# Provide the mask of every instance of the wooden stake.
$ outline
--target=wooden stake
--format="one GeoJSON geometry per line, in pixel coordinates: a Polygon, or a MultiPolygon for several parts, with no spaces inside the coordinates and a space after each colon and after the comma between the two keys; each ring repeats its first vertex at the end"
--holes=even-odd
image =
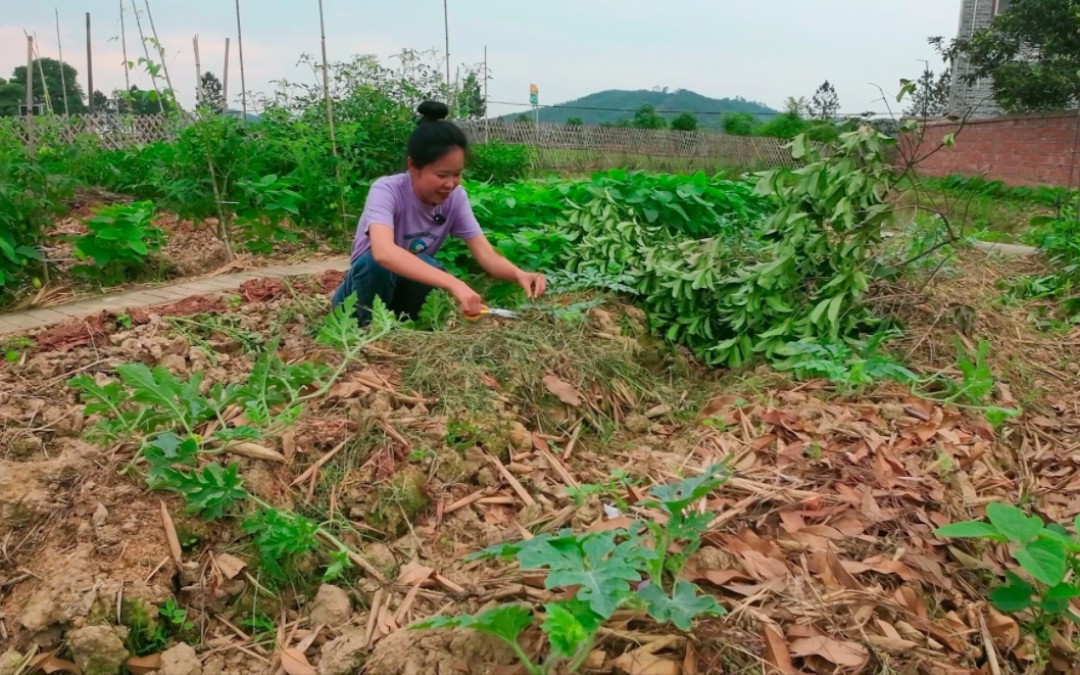
{"type": "Polygon", "coordinates": [[[228,98],[228,77],[230,48],[230,38],[226,36],[225,45],[225,49],[222,84],[222,92],[224,109],[223,112],[227,112],[229,107],[228,98]]]}
{"type": "Polygon", "coordinates": [[[88,113],[94,114],[94,105],[93,94],[94,90],[93,79],[92,56],[91,37],[91,15],[87,11],[85,16],[86,22],[86,41],[87,63],[87,75],[88,87],[87,91],[88,99],[88,113]]]}
{"type": "Polygon", "coordinates": [[[242,98],[242,120],[245,124],[247,120],[246,89],[246,85],[242,44],[241,16],[240,13],[240,0],[235,0],[238,40],[238,51],[240,67],[242,98]]]}
{"type": "Polygon", "coordinates": [[[445,43],[446,75],[447,97],[448,99],[450,96],[450,58],[449,41],[448,18],[448,0],[443,0],[444,8],[444,25],[445,43]]]}
{"type": "Polygon", "coordinates": [[[33,116],[33,53],[34,49],[32,36],[27,33],[27,66],[26,73],[25,96],[26,114],[28,118],[33,116]]]}
{"type": "Polygon", "coordinates": [[[485,44],[484,49],[484,65],[483,69],[484,75],[484,115],[485,143],[490,143],[490,129],[489,125],[490,119],[488,109],[488,60],[487,47],[485,44]]]}
{"type": "Polygon", "coordinates": [[[202,102],[203,97],[202,74],[198,40],[198,35],[196,34],[193,38],[194,53],[195,57],[196,79],[196,99],[197,103],[202,102]]]}
{"type": "Polygon", "coordinates": [[[335,174],[338,186],[339,196],[339,206],[344,228],[348,230],[349,225],[345,211],[344,190],[336,141],[332,99],[330,93],[328,79],[328,67],[326,45],[326,38],[323,5],[323,0],[319,0],[319,9],[321,40],[323,85],[331,150],[335,165],[335,174]]]}
{"type": "MultiPolygon", "coordinates": [[[[62,88],[64,111],[65,116],[69,114],[69,106],[66,85],[66,78],[63,66],[64,62],[63,59],[59,20],[58,9],[54,7],[56,22],[56,26],[59,58],[61,63],[60,71],[62,88]]],[[[89,94],[92,96],[92,92],[89,94]]]]}
{"type": "Polygon", "coordinates": [[[123,52],[125,84],[125,93],[130,92],[131,85],[129,72],[130,68],[129,61],[126,49],[126,34],[124,17],[123,0],[119,0],[120,15],[121,35],[122,48],[123,52]]]}

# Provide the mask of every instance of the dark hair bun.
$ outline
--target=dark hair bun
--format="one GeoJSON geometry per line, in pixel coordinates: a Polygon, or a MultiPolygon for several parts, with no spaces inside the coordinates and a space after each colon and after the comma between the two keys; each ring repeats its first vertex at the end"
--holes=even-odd
{"type": "Polygon", "coordinates": [[[418,106],[417,111],[422,117],[421,122],[435,122],[447,118],[449,114],[449,109],[447,105],[441,102],[435,101],[425,101],[418,106]]]}

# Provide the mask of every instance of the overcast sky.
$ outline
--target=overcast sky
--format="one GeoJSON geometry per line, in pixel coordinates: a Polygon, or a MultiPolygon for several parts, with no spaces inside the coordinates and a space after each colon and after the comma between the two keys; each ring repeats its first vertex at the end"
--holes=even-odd
{"type": "MultiPolygon", "coordinates": [[[[449,0],[450,52],[454,63],[480,63],[487,44],[491,100],[527,103],[529,83],[539,85],[541,103],[558,103],[604,89],[687,88],[711,97],[742,97],[779,107],[788,96],[809,96],[826,78],[836,85],[844,112],[884,109],[873,83],[895,92],[899,78],[919,75],[925,58],[940,67],[927,36],[956,34],[961,0],[530,0],[449,0]]],[[[86,89],[85,12],[92,13],[95,88],[107,92],[124,85],[119,6],[125,6],[128,56],[133,60],[142,55],[130,0],[10,0],[0,15],[0,76],[9,77],[13,67],[26,63],[25,31],[37,34],[41,56],[58,56],[54,8],[58,8],[64,59],[76,67],[86,89]]],[[[353,53],[390,57],[404,47],[443,50],[443,0],[324,0],[329,59],[344,59],[353,53]]],[[[299,55],[320,53],[317,0],[241,0],[246,78],[249,91],[271,91],[276,78],[315,80],[313,72],[296,67],[299,55]]],[[[225,37],[234,38],[230,66],[230,99],[239,89],[234,0],[151,0],[150,8],[181,103],[189,105],[194,100],[195,72],[192,37],[199,34],[202,68],[221,75],[225,37]]],[[[524,108],[492,104],[492,113],[515,112],[524,108]]],[[[134,83],[149,89],[149,77],[132,73],[134,83]]],[[[146,33],[145,0],[136,0],[146,33]]]]}

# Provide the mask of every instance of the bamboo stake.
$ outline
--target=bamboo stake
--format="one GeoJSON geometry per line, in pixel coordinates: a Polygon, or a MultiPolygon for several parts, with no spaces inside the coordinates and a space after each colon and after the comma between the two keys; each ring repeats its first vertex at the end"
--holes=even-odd
{"type": "Polygon", "coordinates": [[[240,67],[242,98],[242,120],[245,124],[247,120],[246,86],[243,51],[242,46],[241,16],[240,13],[240,0],[235,0],[238,40],[238,51],[240,67]]]}
{"type": "Polygon", "coordinates": [[[26,81],[25,89],[26,95],[25,101],[26,109],[26,114],[29,119],[33,114],[33,55],[34,49],[32,36],[26,33],[27,43],[27,58],[26,81]]]}
{"type": "Polygon", "coordinates": [[[130,64],[126,48],[126,33],[124,17],[123,0],[119,0],[121,36],[124,64],[125,88],[125,93],[130,92],[131,87],[130,80],[130,64]]]}
{"type": "MultiPolygon", "coordinates": [[[[134,0],[130,0],[136,20],[140,38],[143,48],[144,54],[148,68],[151,62],[148,49],[146,45],[146,39],[141,26],[141,20],[134,0]]],[[[151,78],[155,93],[156,93],[159,106],[159,112],[163,115],[165,111],[163,101],[157,82],[157,78],[151,71],[151,78]]]]}
{"type": "MultiPolygon", "coordinates": [[[[58,9],[54,7],[56,22],[56,26],[59,58],[61,63],[60,72],[63,98],[64,112],[65,116],[69,115],[69,106],[66,85],[66,78],[63,65],[64,65],[62,50],[58,9]]],[[[92,92],[89,94],[92,96],[92,92]]]]}
{"type": "Polygon", "coordinates": [[[348,230],[347,217],[345,211],[344,193],[338,151],[337,147],[333,114],[333,106],[329,88],[325,25],[323,6],[323,1],[319,0],[319,9],[321,40],[323,85],[327,116],[328,128],[332,154],[335,166],[335,174],[338,186],[339,196],[339,204],[343,225],[348,230]]]}
{"type": "Polygon", "coordinates": [[[176,101],[175,93],[167,65],[164,49],[159,40],[154,23],[149,3],[149,0],[144,0],[147,13],[155,43],[161,62],[162,67],[164,71],[168,87],[172,95],[174,103],[179,107],[179,105],[176,101]]]}
{"type": "Polygon", "coordinates": [[[196,79],[196,98],[197,104],[202,102],[203,96],[202,74],[198,40],[198,35],[196,34],[193,38],[193,43],[195,59],[196,79]]]}
{"type": "Polygon", "coordinates": [[[88,107],[88,112],[92,115],[94,111],[93,90],[94,92],[93,79],[92,54],[91,37],[91,16],[89,12],[86,12],[86,49],[87,55],[88,107]]]}
{"type": "Polygon", "coordinates": [[[229,107],[228,98],[228,77],[230,48],[230,38],[226,36],[225,45],[225,49],[223,73],[222,88],[222,93],[224,109],[223,113],[227,112],[229,107]]]}
{"type": "Polygon", "coordinates": [[[51,98],[47,88],[47,83],[44,74],[40,52],[38,46],[39,42],[35,33],[33,36],[34,40],[34,50],[35,60],[37,64],[46,107],[46,112],[52,115],[53,109],[51,102],[51,98]]]}

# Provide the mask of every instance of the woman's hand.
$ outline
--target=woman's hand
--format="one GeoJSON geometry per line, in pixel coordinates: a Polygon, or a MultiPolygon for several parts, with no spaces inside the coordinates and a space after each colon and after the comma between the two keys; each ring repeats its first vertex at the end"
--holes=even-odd
{"type": "Polygon", "coordinates": [[[463,314],[468,317],[476,317],[481,313],[482,299],[480,295],[463,282],[459,282],[449,290],[459,305],[463,314]]]}
{"type": "Polygon", "coordinates": [[[546,279],[542,274],[519,271],[515,280],[525,291],[528,298],[533,299],[539,298],[546,290],[546,279]]]}

